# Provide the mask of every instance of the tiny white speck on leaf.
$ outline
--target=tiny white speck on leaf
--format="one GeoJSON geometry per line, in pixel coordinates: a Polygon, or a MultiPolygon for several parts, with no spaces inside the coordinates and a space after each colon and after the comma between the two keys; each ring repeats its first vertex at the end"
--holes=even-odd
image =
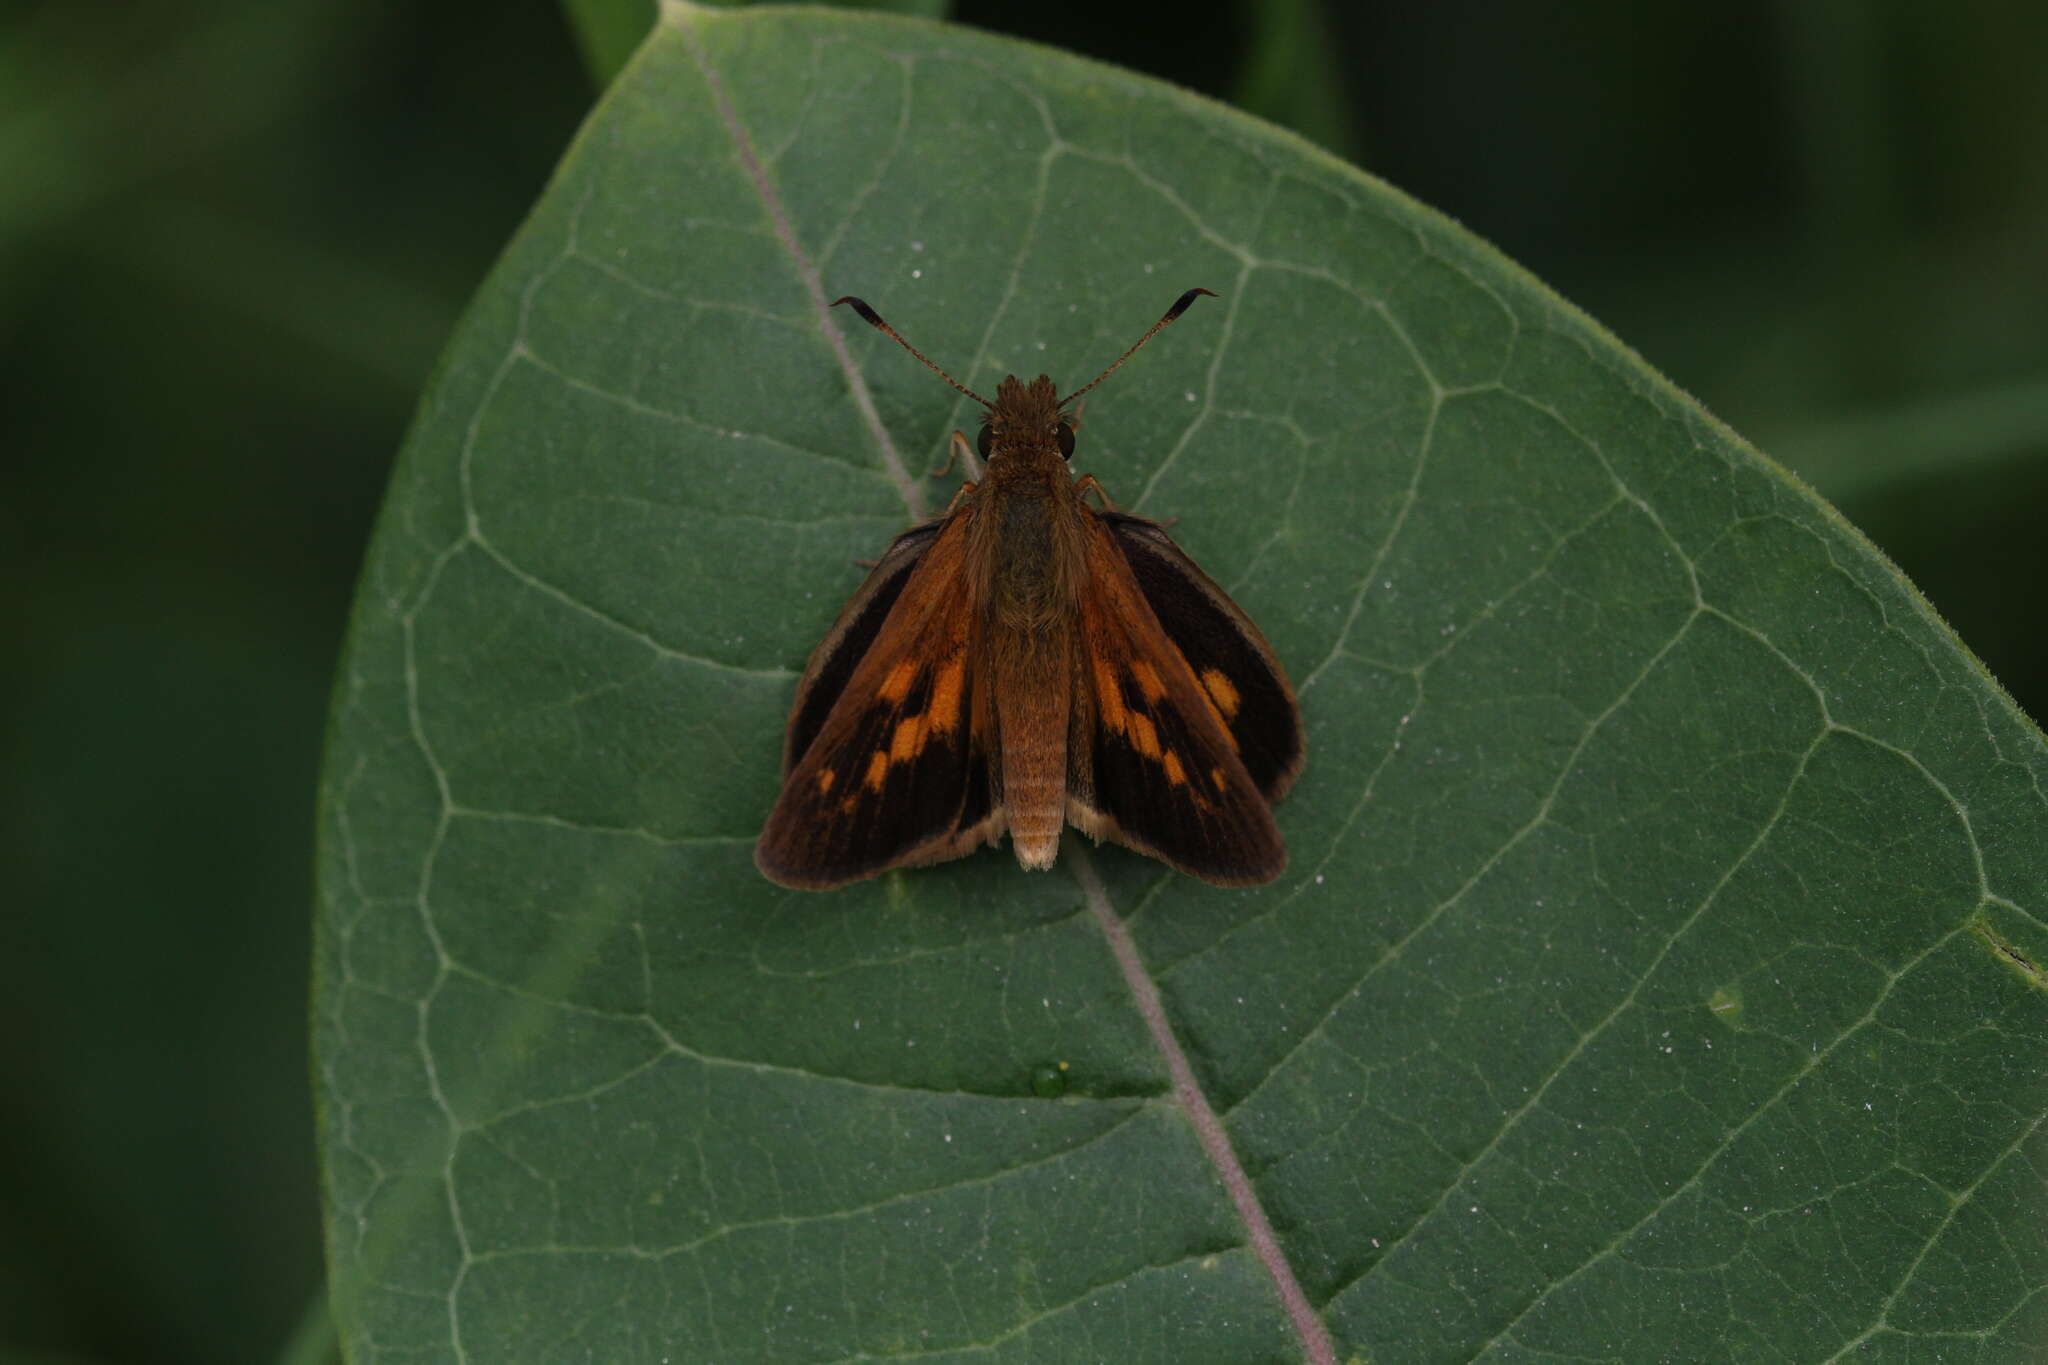
{"type": "Polygon", "coordinates": [[[1184,400],[1191,403],[1197,401],[1197,396],[1195,392],[1191,391],[1184,391],[1184,400]]]}
{"type": "Polygon", "coordinates": [[[913,240],[910,244],[911,249],[915,252],[922,252],[925,248],[925,244],[921,241],[913,240]]]}
{"type": "Polygon", "coordinates": [[[921,278],[922,274],[921,269],[914,269],[911,273],[913,279],[921,278]]]}

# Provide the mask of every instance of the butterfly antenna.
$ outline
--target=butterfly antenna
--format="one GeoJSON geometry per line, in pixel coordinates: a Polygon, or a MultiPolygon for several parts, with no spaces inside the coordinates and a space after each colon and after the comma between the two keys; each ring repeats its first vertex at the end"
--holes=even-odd
{"type": "Polygon", "coordinates": [[[993,404],[954,379],[945,371],[912,346],[863,300],[854,296],[843,296],[833,301],[831,307],[849,303],[863,320],[895,341],[959,392],[988,408],[993,408],[993,404]]]}
{"type": "Polygon", "coordinates": [[[1217,297],[1214,291],[1196,287],[1185,292],[1159,320],[1115,361],[1088,384],[1059,400],[1059,405],[1063,408],[1098,385],[1126,361],[1155,335],[1177,319],[1189,308],[1198,296],[1217,297]]]}

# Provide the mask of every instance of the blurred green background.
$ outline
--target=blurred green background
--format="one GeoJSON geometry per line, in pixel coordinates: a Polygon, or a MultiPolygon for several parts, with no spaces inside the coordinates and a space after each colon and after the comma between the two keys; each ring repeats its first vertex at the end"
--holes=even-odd
{"type": "MultiPolygon", "coordinates": [[[[6,716],[0,941],[0,1358],[174,1362],[321,1358],[318,1215],[305,1026],[313,789],[327,694],[359,555],[401,432],[439,346],[649,8],[640,0],[417,6],[386,0],[188,0],[89,8],[44,0],[0,17],[0,581],[18,641],[0,678],[6,716]]],[[[1897,560],[2032,715],[2048,704],[2048,660],[2030,605],[2048,577],[2038,519],[2048,476],[2048,8],[2021,0],[1653,6],[1602,0],[1570,7],[1258,0],[1206,5],[963,0],[954,17],[1160,74],[1292,125],[1472,227],[1582,306],[1757,444],[1808,477],[1897,560]]]]}

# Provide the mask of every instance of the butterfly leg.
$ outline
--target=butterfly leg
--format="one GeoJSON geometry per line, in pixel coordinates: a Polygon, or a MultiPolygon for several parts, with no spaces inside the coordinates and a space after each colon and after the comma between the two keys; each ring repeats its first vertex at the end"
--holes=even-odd
{"type": "Polygon", "coordinates": [[[972,481],[966,481],[961,484],[949,502],[943,515],[948,515],[952,513],[962,500],[972,493],[978,485],[972,481]]]}
{"type": "Polygon", "coordinates": [[[972,480],[980,475],[979,462],[964,434],[956,429],[950,436],[947,458],[941,466],[929,471],[931,477],[946,477],[958,463],[972,480]]]}
{"type": "Polygon", "coordinates": [[[1119,510],[1107,494],[1103,486],[1097,478],[1091,474],[1081,476],[1076,483],[1076,491],[1078,495],[1085,498],[1088,494],[1093,493],[1105,511],[1115,511],[1119,510]]]}

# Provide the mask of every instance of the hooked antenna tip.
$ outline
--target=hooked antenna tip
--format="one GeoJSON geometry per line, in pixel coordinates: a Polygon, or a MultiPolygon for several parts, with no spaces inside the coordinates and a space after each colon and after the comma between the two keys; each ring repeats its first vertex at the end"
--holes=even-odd
{"type": "Polygon", "coordinates": [[[855,296],[847,295],[834,300],[829,306],[836,307],[843,304],[851,304],[859,316],[872,326],[880,327],[884,324],[878,314],[863,300],[855,296]]]}
{"type": "Polygon", "coordinates": [[[1205,288],[1194,288],[1185,292],[1168,311],[1165,320],[1170,321],[1180,316],[1199,296],[1219,297],[1214,292],[1205,288]]]}

